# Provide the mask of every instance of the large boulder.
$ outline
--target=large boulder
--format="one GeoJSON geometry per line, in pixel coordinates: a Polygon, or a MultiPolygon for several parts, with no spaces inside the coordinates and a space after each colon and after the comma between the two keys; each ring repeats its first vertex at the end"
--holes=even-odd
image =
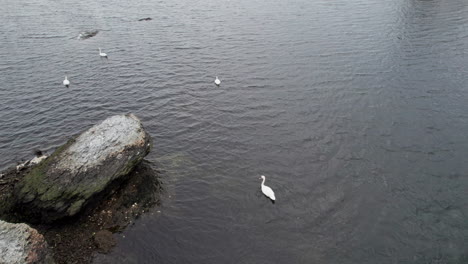
{"type": "Polygon", "coordinates": [[[0,263],[17,264],[50,264],[54,263],[51,252],[43,236],[34,229],[25,224],[12,224],[0,220],[0,263]]]}
{"type": "Polygon", "coordinates": [[[31,169],[18,183],[15,188],[16,209],[29,216],[29,221],[37,221],[48,222],[68,216],[73,216],[78,212],[96,196],[100,195],[107,186],[126,175],[149,153],[151,146],[151,139],[144,129],[139,119],[134,114],[113,116],[92,127],[56,150],[52,155],[31,169]]]}

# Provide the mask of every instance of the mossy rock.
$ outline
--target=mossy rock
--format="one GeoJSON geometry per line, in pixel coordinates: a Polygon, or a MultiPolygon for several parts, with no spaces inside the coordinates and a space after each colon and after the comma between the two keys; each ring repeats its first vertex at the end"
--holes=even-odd
{"type": "Polygon", "coordinates": [[[29,217],[41,222],[48,222],[76,214],[91,201],[93,197],[97,196],[112,182],[129,174],[135,166],[141,162],[151,149],[151,139],[144,129],[139,119],[134,114],[113,116],[94,126],[69,141],[54,152],[51,156],[29,171],[15,187],[15,194],[17,201],[17,208],[29,217]]]}

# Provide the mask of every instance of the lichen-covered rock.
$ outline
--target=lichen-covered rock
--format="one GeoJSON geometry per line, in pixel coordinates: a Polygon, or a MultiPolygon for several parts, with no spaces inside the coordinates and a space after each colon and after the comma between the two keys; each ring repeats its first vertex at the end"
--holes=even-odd
{"type": "Polygon", "coordinates": [[[30,221],[38,221],[49,222],[63,217],[75,215],[95,196],[101,193],[111,182],[126,175],[149,153],[151,146],[151,139],[144,129],[139,119],[134,114],[113,116],[94,126],[68,142],[59,148],[49,157],[30,170],[16,186],[15,194],[17,206],[23,213],[29,215],[30,221]]]}
{"type": "Polygon", "coordinates": [[[25,224],[12,224],[0,220],[0,263],[17,264],[53,264],[54,262],[48,246],[43,236],[34,229],[25,224]]]}

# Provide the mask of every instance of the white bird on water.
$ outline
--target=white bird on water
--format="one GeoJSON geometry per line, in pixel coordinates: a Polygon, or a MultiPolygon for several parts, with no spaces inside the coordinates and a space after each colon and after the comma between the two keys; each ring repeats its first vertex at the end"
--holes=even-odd
{"type": "Polygon", "coordinates": [[[214,82],[217,86],[219,86],[221,82],[218,78],[218,76],[216,76],[216,78],[214,82]]]}
{"type": "Polygon", "coordinates": [[[70,82],[67,78],[67,76],[65,76],[65,78],[63,82],[63,85],[68,88],[70,84],[70,82]]]}
{"type": "Polygon", "coordinates": [[[108,59],[108,58],[107,54],[102,52],[100,47],[99,49],[99,54],[101,59],[104,58],[108,59]]]}
{"type": "Polygon", "coordinates": [[[264,185],[266,177],[264,176],[262,174],[260,179],[264,179],[263,180],[261,184],[261,189],[264,195],[271,199],[273,201],[275,201],[276,198],[275,197],[274,191],[269,187],[265,185],[264,185]]]}

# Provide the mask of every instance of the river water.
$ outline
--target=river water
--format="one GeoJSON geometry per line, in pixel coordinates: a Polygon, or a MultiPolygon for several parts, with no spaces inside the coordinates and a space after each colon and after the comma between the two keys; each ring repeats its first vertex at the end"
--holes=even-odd
{"type": "Polygon", "coordinates": [[[94,263],[417,263],[468,263],[468,81],[468,53],[468,2],[464,0],[439,1],[433,0],[335,0],[186,0],[174,1],[0,0],[0,169],[22,158],[30,158],[35,147],[51,151],[70,137],[111,115],[133,112],[141,119],[154,140],[154,149],[147,159],[161,172],[160,179],[164,189],[161,202],[116,237],[118,242],[111,254],[96,256],[94,263]],[[266,183],[276,191],[277,202],[273,204],[260,194],[260,177],[267,175],[266,183]],[[82,40],[76,38],[81,31],[93,29],[101,30],[94,38],[82,40]],[[99,59],[99,46],[110,56],[108,61],[99,59]],[[69,90],[61,85],[66,74],[71,82],[69,90]],[[222,80],[221,86],[216,87],[213,82],[216,75],[222,80]],[[150,16],[152,21],[137,21],[150,16]]]}

